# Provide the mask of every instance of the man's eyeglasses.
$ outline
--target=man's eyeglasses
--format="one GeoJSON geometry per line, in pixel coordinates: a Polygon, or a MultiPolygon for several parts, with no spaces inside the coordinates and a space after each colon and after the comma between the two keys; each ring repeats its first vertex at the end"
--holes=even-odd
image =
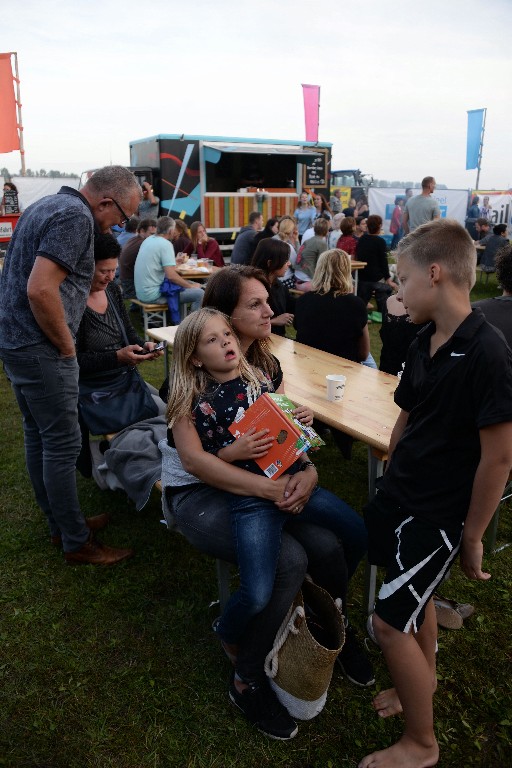
{"type": "Polygon", "coordinates": [[[115,199],[111,198],[113,202],[121,214],[122,216],[120,223],[122,225],[126,224],[126,223],[130,218],[123,210],[122,208],[115,199]]]}

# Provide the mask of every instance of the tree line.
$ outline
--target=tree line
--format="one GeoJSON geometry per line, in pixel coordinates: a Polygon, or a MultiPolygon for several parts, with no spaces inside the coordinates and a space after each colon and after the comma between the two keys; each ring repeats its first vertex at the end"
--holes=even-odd
{"type": "MultiPolygon", "coordinates": [[[[51,170],[47,171],[44,169],[34,171],[31,169],[27,169],[24,176],[31,177],[65,178],[79,178],[78,174],[63,172],[56,170],[51,170]]],[[[12,175],[6,167],[0,169],[0,175],[7,181],[11,181],[12,175]]],[[[22,176],[21,169],[20,169],[18,176],[22,176]]]]}

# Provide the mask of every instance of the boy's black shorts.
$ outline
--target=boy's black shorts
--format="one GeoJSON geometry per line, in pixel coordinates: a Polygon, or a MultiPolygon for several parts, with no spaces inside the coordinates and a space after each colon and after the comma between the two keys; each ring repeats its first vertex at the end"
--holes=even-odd
{"type": "Polygon", "coordinates": [[[385,622],[403,632],[417,631],[423,622],[426,604],[452,564],[459,550],[463,526],[441,529],[428,521],[405,514],[397,504],[382,491],[378,491],[375,497],[364,510],[364,517],[368,532],[368,555],[369,563],[386,567],[386,576],[379,593],[375,608],[376,614],[385,622]]]}

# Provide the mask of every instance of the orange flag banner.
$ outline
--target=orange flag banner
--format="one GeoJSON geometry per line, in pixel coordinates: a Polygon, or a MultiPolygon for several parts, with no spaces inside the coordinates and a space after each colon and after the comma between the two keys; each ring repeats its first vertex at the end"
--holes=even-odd
{"type": "Polygon", "coordinates": [[[20,149],[20,144],[16,111],[16,101],[14,89],[14,79],[11,64],[11,53],[0,53],[0,153],[8,153],[20,149]]]}

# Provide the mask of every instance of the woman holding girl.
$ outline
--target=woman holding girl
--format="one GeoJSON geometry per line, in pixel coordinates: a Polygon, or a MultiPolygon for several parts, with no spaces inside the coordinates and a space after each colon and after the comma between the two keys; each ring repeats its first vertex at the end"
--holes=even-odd
{"type": "Polygon", "coordinates": [[[190,234],[191,242],[182,250],[189,255],[196,254],[199,259],[211,259],[216,267],[225,267],[224,260],[217,241],[213,238],[208,236],[204,225],[200,222],[192,222],[190,229],[190,234]]]}
{"type": "MultiPolygon", "coordinates": [[[[173,481],[166,493],[178,528],[193,546],[215,557],[235,562],[239,559],[233,540],[230,516],[232,494],[273,502],[287,518],[283,528],[271,595],[265,607],[250,620],[238,639],[234,679],[230,686],[230,698],[258,728],[274,738],[287,739],[296,735],[296,725],[276,699],[264,674],[264,660],[307,570],[315,581],[336,596],[342,588],[344,568],[350,578],[364,554],[366,547],[366,534],[361,518],[335,496],[317,488],[318,477],[314,466],[308,463],[301,471],[272,480],[230,463],[204,449],[190,414],[174,421],[168,433],[173,481]],[[322,507],[314,524],[301,517],[300,511],[316,498],[329,499],[322,507]]],[[[209,280],[205,293],[204,305],[213,306],[231,318],[239,339],[240,347],[251,365],[260,370],[276,392],[282,392],[282,372],[278,361],[270,352],[268,341],[271,330],[272,311],[268,304],[268,285],[262,273],[251,267],[235,267],[220,271],[209,280]]],[[[361,685],[373,684],[373,671],[349,626],[347,640],[340,656],[340,663],[349,679],[361,685]]],[[[308,408],[298,407],[294,414],[305,423],[311,423],[312,415],[308,408]]],[[[197,345],[188,347],[188,355],[200,362],[197,345]]]]}

